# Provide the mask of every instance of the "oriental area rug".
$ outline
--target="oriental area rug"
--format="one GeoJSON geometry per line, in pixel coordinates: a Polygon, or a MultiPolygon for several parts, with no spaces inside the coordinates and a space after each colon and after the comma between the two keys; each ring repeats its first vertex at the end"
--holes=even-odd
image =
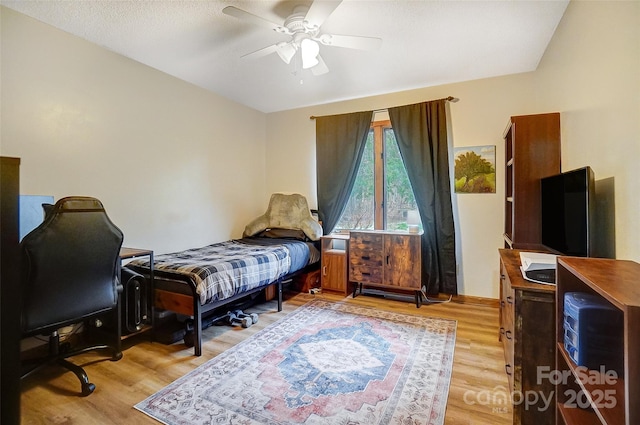
{"type": "Polygon", "coordinates": [[[442,424],[444,420],[455,344],[456,321],[411,315],[340,303],[314,300],[212,359],[135,406],[139,410],[165,424],[245,424],[363,424],[442,424]]]}

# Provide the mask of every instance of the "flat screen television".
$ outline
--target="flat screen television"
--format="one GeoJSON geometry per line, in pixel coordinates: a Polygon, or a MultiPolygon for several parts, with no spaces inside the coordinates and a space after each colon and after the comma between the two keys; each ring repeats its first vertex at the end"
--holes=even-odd
{"type": "Polygon", "coordinates": [[[548,249],[557,254],[571,256],[588,257],[593,255],[595,200],[595,185],[594,174],[590,167],[585,167],[541,179],[541,242],[548,249]]]}

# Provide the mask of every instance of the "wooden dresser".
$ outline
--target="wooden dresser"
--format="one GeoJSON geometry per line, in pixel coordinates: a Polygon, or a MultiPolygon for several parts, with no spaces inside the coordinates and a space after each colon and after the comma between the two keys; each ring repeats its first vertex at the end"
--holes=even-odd
{"type": "MultiPolygon", "coordinates": [[[[363,286],[389,290],[409,290],[415,292],[417,302],[421,288],[421,234],[395,231],[351,231],[349,243],[349,281],[355,283],[361,290],[363,286]]],[[[354,287],[354,296],[356,291],[354,287]]]]}
{"type": "MultiPolygon", "coordinates": [[[[512,249],[500,249],[500,327],[499,340],[503,343],[505,358],[505,370],[508,376],[510,393],[515,396],[524,395],[543,394],[545,398],[553,397],[555,388],[549,380],[538,381],[538,372],[544,370],[548,372],[555,368],[555,285],[547,285],[530,282],[524,279],[520,270],[520,250],[512,249]]],[[[513,405],[513,424],[535,425],[552,424],[556,421],[553,403],[546,406],[540,397],[537,403],[528,403],[524,400],[516,400],[513,405]]]]}

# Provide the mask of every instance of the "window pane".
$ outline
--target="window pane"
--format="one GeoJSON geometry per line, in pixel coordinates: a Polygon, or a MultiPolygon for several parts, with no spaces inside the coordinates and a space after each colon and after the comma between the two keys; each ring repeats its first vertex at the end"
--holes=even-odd
{"type": "Polygon", "coordinates": [[[422,231],[422,225],[417,214],[417,206],[404,164],[401,157],[394,133],[392,128],[385,128],[384,133],[385,165],[385,222],[387,230],[408,230],[408,224],[417,224],[422,231]]]}
{"type": "Polygon", "coordinates": [[[374,145],[373,141],[374,137],[373,131],[370,130],[366,143],[362,159],[350,198],[343,214],[336,227],[338,229],[374,229],[374,211],[375,207],[374,198],[375,181],[374,176],[374,145]]]}

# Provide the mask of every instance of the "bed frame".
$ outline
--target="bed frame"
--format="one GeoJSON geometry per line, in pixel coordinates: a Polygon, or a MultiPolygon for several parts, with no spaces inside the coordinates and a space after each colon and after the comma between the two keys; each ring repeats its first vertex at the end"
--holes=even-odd
{"type": "MultiPolygon", "coordinates": [[[[185,343],[189,346],[193,343],[195,356],[202,356],[202,332],[211,322],[207,323],[204,319],[212,315],[214,311],[247,297],[256,296],[262,291],[270,287],[274,287],[276,291],[278,311],[282,311],[282,304],[283,284],[291,282],[295,276],[311,271],[318,267],[318,262],[307,266],[293,273],[286,275],[271,283],[257,287],[222,300],[201,305],[199,296],[196,291],[196,283],[188,276],[154,269],[153,289],[153,308],[168,310],[193,318],[186,325],[185,343]]],[[[143,274],[148,280],[149,274],[148,269],[133,266],[134,271],[143,274]]]]}

